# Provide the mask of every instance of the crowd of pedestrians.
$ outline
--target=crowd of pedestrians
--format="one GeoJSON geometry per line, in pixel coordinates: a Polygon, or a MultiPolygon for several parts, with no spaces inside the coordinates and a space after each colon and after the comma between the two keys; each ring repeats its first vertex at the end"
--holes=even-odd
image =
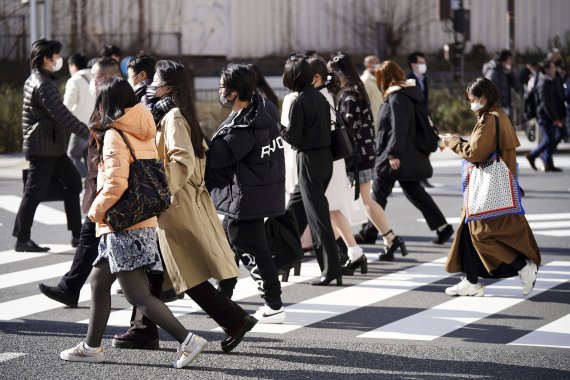
{"type": "MultiPolygon", "coordinates": [[[[231,112],[209,139],[201,129],[186,67],[177,61],[158,60],[142,52],[131,59],[122,75],[119,63],[121,50],[108,45],[89,69],[85,55],[73,53],[68,60],[71,75],[61,102],[52,73],[62,68],[61,43],[41,39],[31,47],[32,74],[26,82],[24,96],[24,151],[30,163],[24,194],[15,222],[16,251],[48,251],[31,240],[31,227],[35,211],[52,180],[60,181],[75,253],[71,268],[56,286],[38,285],[43,294],[68,306],[77,307],[80,289],[92,272],[91,315],[86,340],[60,354],[63,360],[97,362],[106,359],[101,343],[111,306],[111,284],[117,279],[127,300],[134,306],[128,331],[114,336],[112,344],[117,348],[159,348],[158,324],[179,342],[174,367],[180,368],[189,364],[207,345],[206,340],[187,330],[163,303],[187,293],[226,333],[220,349],[231,352],[257,323],[282,323],[287,321],[277,266],[265,234],[264,219],[289,214],[295,219],[298,238],[308,228],[321,273],[313,286],[342,285],[342,276],[367,273],[368,264],[363,245],[375,243],[380,232],[385,247],[378,260],[393,261],[397,251],[407,256],[406,241],[391,228],[384,209],[397,181],[408,200],[421,211],[438,244],[445,244],[455,232],[425,188],[433,172],[428,154],[416,146],[417,109],[429,116],[426,56],[419,51],[408,56],[409,75],[396,62],[367,56],[360,76],[349,54],[339,53],[330,59],[293,53],[284,64],[283,85],[292,92],[284,98],[280,115],[278,100],[255,64],[229,63],[219,71],[219,102],[231,112]],[[106,223],[106,213],[126,191],[130,165],[135,158],[161,160],[171,195],[171,206],[163,213],[117,232],[106,223]],[[232,300],[241,262],[255,281],[264,304],[251,316],[232,300]],[[331,149],[331,132],[342,124],[347,126],[354,150],[352,156],[334,161],[331,149]],[[82,224],[79,203],[82,177],[85,182],[82,211],[86,216],[82,224]],[[363,223],[363,228],[354,236],[351,227],[363,223]],[[217,289],[209,280],[217,279],[217,289]]],[[[446,290],[449,295],[481,296],[485,292],[477,277],[521,277],[524,295],[532,290],[540,262],[539,250],[524,215],[511,215],[460,226],[450,250],[447,271],[467,273],[459,284],[446,290]]],[[[516,174],[514,149],[519,144],[510,122],[510,97],[501,93],[512,86],[512,54],[504,53],[484,69],[490,79],[479,78],[466,89],[466,96],[479,119],[470,142],[451,135],[441,136],[441,142],[468,161],[481,161],[491,154],[495,136],[490,113],[501,121],[501,143],[507,165],[516,174]]],[[[565,82],[551,57],[536,74],[538,122],[546,137],[527,158],[535,169],[534,160],[542,153],[546,171],[554,171],[552,144],[559,136],[550,132],[568,121],[563,95],[557,85],[565,82]]]]}

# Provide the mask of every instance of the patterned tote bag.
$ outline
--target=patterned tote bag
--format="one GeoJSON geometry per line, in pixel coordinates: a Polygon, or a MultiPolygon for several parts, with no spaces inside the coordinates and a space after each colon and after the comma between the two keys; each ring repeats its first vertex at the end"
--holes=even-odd
{"type": "Polygon", "coordinates": [[[462,181],[462,185],[464,202],[465,218],[465,223],[472,221],[496,217],[509,214],[525,214],[524,210],[522,206],[520,189],[517,178],[510,171],[508,167],[501,158],[499,140],[500,129],[499,128],[499,119],[495,115],[497,143],[495,152],[485,162],[474,163],[463,160],[462,181]]]}

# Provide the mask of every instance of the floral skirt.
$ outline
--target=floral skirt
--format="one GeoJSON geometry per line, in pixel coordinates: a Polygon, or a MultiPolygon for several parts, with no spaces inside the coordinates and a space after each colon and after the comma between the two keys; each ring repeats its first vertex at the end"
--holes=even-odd
{"type": "Polygon", "coordinates": [[[163,268],[158,246],[158,240],[157,233],[155,228],[141,228],[136,229],[113,232],[101,236],[98,248],[99,253],[93,265],[95,266],[102,261],[108,261],[111,273],[115,273],[125,271],[131,271],[142,267],[148,270],[162,272],[163,268]]]}

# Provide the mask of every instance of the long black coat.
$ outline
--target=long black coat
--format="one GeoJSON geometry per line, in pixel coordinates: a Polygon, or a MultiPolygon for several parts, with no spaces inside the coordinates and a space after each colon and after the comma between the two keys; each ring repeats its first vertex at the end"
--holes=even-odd
{"type": "Polygon", "coordinates": [[[376,140],[376,157],[375,170],[378,175],[405,181],[416,181],[431,177],[433,172],[428,156],[417,149],[415,144],[416,126],[414,106],[421,107],[424,99],[421,91],[416,85],[402,88],[392,88],[388,90],[385,100],[380,109],[377,122],[378,126],[378,134],[376,140]],[[399,158],[401,163],[400,168],[396,171],[390,168],[389,162],[390,158],[399,158]]]}

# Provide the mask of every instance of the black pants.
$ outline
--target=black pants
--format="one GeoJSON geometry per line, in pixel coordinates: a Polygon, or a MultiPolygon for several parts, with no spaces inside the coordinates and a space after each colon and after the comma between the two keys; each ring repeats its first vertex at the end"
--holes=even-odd
{"type": "MultiPolygon", "coordinates": [[[[422,214],[426,220],[430,230],[435,230],[439,227],[447,223],[446,219],[437,205],[422,185],[420,181],[399,181],[401,187],[405,196],[422,214]]],[[[384,209],[386,209],[388,197],[391,195],[396,179],[380,176],[373,180],[372,188],[373,192],[373,199],[384,209]]],[[[378,230],[369,222],[363,226],[362,235],[372,238],[376,238],[378,234],[378,230]]]]}
{"type": "Polygon", "coordinates": [[[308,224],[310,228],[313,242],[313,248],[323,276],[329,278],[334,278],[341,275],[341,269],[338,251],[330,218],[329,207],[325,192],[332,176],[332,157],[329,147],[307,151],[297,152],[298,182],[290,198],[286,209],[293,212],[297,221],[299,232],[303,232],[308,224]]]}
{"type": "Polygon", "coordinates": [[[29,167],[27,180],[24,188],[24,192],[16,218],[13,231],[13,235],[20,241],[24,242],[30,239],[32,226],[36,210],[48,190],[52,177],[62,184],[64,188],[63,195],[68,230],[71,230],[74,236],[78,236],[81,229],[81,215],[79,195],[82,189],[81,177],[72,162],[66,154],[56,157],[29,157],[29,167]]]}
{"type": "Polygon", "coordinates": [[[79,244],[75,252],[70,270],[61,278],[58,286],[63,290],[71,292],[79,292],[85,283],[92,270],[92,265],[98,255],[98,247],[100,238],[96,236],[95,227],[97,225],[88,218],[86,218],[81,228],[79,244]]]}
{"type": "MultiPolygon", "coordinates": [[[[274,309],[278,309],[282,306],[281,295],[281,286],[278,276],[278,272],[270,252],[266,238],[264,223],[263,219],[249,220],[238,220],[225,217],[223,223],[224,229],[228,237],[229,243],[233,250],[249,272],[251,276],[258,285],[258,289],[262,297],[267,305],[274,309]]],[[[231,296],[234,287],[237,282],[236,278],[222,280],[219,282],[220,290],[226,295],[231,296]]]]}

